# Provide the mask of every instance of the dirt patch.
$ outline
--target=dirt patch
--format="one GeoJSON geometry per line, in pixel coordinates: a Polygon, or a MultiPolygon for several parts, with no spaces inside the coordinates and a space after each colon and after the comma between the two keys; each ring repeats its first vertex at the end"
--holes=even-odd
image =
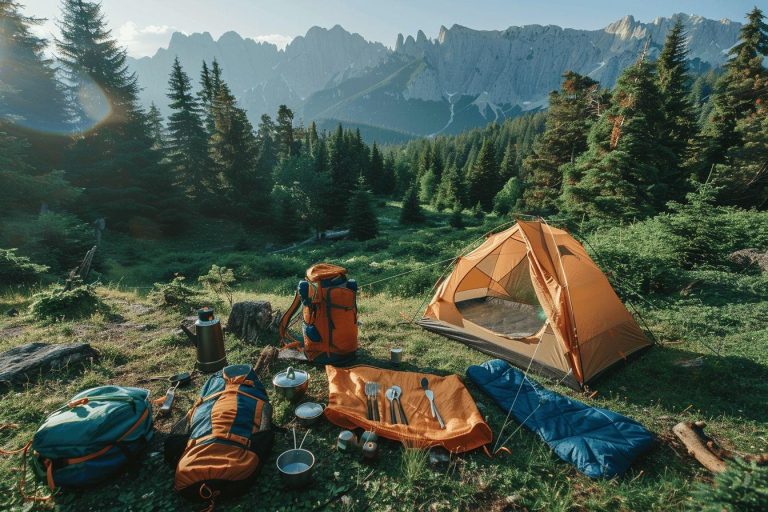
{"type": "Polygon", "coordinates": [[[14,326],[10,327],[0,328],[0,339],[9,339],[17,337],[24,333],[25,327],[23,326],[14,326]]]}

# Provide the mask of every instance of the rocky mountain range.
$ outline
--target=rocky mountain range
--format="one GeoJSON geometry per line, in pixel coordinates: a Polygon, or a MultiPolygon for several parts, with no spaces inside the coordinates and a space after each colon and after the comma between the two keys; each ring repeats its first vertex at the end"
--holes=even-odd
{"type": "MultiPolygon", "coordinates": [[[[336,122],[371,127],[383,138],[390,134],[423,135],[453,133],[546,106],[547,93],[558,87],[562,73],[568,69],[593,77],[610,88],[622,70],[636,60],[645,47],[651,59],[658,54],[675,17],[658,18],[647,24],[627,16],[599,30],[583,30],[539,25],[515,26],[499,31],[476,30],[457,25],[440,29],[437,39],[430,39],[420,30],[415,37],[398,35],[393,49],[336,26],[330,29],[312,27],[304,37],[297,37],[284,50],[228,32],[215,41],[209,33],[173,34],[168,49],[159,49],[154,56],[129,60],[129,65],[138,75],[144,103],[155,102],[167,114],[167,81],[173,59],[178,56],[186,71],[196,78],[203,60],[217,59],[223,68],[224,77],[254,123],[264,113],[274,114],[279,104],[288,104],[305,123],[316,119],[324,127],[336,122]]],[[[736,43],[741,24],[727,20],[718,21],[680,13],[688,33],[689,58],[694,69],[701,71],[724,64],[729,49],[736,43]]]]}

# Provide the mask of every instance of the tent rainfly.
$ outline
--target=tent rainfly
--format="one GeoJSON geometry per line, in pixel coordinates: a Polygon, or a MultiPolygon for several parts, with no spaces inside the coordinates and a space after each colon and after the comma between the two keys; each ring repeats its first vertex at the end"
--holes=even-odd
{"type": "Polygon", "coordinates": [[[529,222],[518,221],[512,228],[489,236],[483,244],[457,261],[452,273],[440,283],[419,324],[426,329],[460,341],[481,351],[506,360],[524,369],[530,365],[532,371],[558,379],[577,390],[609,367],[651,344],[612,288],[607,278],[587,254],[582,245],[566,232],[539,221],[529,222]]]}

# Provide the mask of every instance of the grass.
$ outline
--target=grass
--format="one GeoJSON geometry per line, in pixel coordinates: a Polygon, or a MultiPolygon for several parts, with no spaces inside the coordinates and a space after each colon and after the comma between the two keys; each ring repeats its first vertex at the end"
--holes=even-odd
{"type": "MultiPolygon", "coordinates": [[[[670,428],[679,421],[705,420],[708,432],[735,450],[752,453],[768,451],[768,320],[768,279],[766,275],[724,267],[675,271],[681,282],[696,284],[682,293],[675,289],[647,297],[640,310],[660,343],[637,359],[613,369],[592,387],[598,394],[592,399],[558,385],[557,391],[636,418],[658,435],[660,443],[621,477],[605,481],[589,480],[561,461],[534,435],[522,428],[507,445],[512,454],[489,458],[480,451],[455,458],[447,465],[432,467],[425,453],[384,441],[378,460],[371,465],[333,448],[340,429],[324,421],[313,428],[304,445],[318,457],[314,486],[303,492],[285,492],[274,468],[276,456],[293,443],[291,434],[277,434],[275,447],[250,493],[221,505],[221,510],[243,511],[368,510],[508,510],[615,511],[696,509],[691,489],[710,478],[673,438],[670,428]],[[676,363],[702,358],[699,366],[680,366],[676,363]]],[[[211,246],[183,240],[159,243],[137,242],[131,256],[126,249],[130,241],[116,237],[106,242],[104,261],[107,269],[97,292],[114,312],[77,321],[37,322],[27,312],[34,287],[0,290],[0,311],[15,307],[22,316],[0,318],[0,351],[31,341],[58,343],[87,341],[102,354],[100,360],[35,376],[25,385],[0,393],[0,423],[17,423],[20,428],[0,431],[0,448],[22,446],[46,415],[81,389],[106,384],[149,387],[155,397],[165,393],[166,384],[141,380],[191,369],[195,349],[175,331],[184,313],[148,306],[147,287],[184,269],[191,284],[214,263],[234,268],[241,278],[234,300],[265,299],[281,310],[289,304],[295,283],[310,262],[323,260],[343,264],[362,285],[410,271],[414,272],[363,288],[360,295],[361,347],[358,363],[386,366],[389,347],[400,346],[406,350],[402,369],[464,375],[467,366],[487,360],[489,356],[406,323],[423,307],[424,294],[443,270],[443,264],[424,269],[420,265],[449,258],[503,219],[491,217],[461,232],[447,227],[448,215],[430,211],[428,225],[402,229],[396,224],[397,204],[381,205],[382,238],[368,242],[343,241],[275,255],[226,247],[238,233],[212,236],[211,246]],[[173,268],[183,261],[187,269],[173,268]]],[[[60,492],[51,504],[24,504],[16,491],[18,458],[0,458],[0,510],[188,510],[196,508],[173,493],[173,470],[162,461],[162,435],[189,409],[204,379],[198,378],[191,387],[178,391],[172,417],[156,421],[158,440],[137,465],[113,480],[90,490],[60,492]]],[[[250,345],[230,336],[226,339],[229,362],[254,363],[263,345],[250,345]]],[[[496,435],[504,421],[504,414],[469,382],[467,387],[496,435]]],[[[312,374],[309,397],[322,402],[327,399],[327,383],[323,369],[300,365],[312,374]]],[[[274,422],[291,428],[292,406],[278,399],[265,381],[275,408],[274,422]]],[[[31,479],[27,484],[45,494],[42,482],[31,479]]],[[[225,319],[229,306],[222,305],[218,315],[225,319]]],[[[275,335],[259,343],[277,343],[275,335]]]]}

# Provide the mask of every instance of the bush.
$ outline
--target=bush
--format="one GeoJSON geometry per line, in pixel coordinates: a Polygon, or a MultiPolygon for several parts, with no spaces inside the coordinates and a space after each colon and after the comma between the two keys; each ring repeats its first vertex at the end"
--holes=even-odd
{"type": "Polygon", "coordinates": [[[755,512],[768,510],[768,467],[757,465],[738,460],[729,463],[725,472],[717,475],[713,486],[701,482],[694,492],[695,501],[690,505],[697,510],[713,512],[755,512]]]}
{"type": "Polygon", "coordinates": [[[441,267],[437,266],[417,271],[391,280],[386,282],[386,290],[395,295],[406,297],[423,297],[435,284],[438,278],[441,267]]]}
{"type": "Polygon", "coordinates": [[[213,264],[207,274],[198,277],[198,282],[211,291],[220,299],[224,296],[231,307],[233,303],[233,299],[234,291],[233,286],[236,281],[233,270],[228,268],[213,264]]]}
{"type": "Polygon", "coordinates": [[[156,305],[162,308],[171,309],[176,309],[180,311],[187,312],[192,309],[198,308],[203,297],[203,293],[185,284],[185,277],[181,275],[177,274],[169,283],[154,283],[154,287],[149,296],[151,301],[156,305]]]}
{"type": "MultiPolygon", "coordinates": [[[[2,237],[6,244],[19,248],[21,252],[37,262],[48,266],[55,273],[65,272],[79,265],[84,255],[94,244],[93,230],[73,215],[48,212],[32,218],[18,218],[7,223],[3,230],[2,237]]],[[[95,256],[99,257],[100,252],[98,250],[95,256]]]]}
{"type": "Polygon", "coordinates": [[[68,290],[62,285],[55,285],[42,292],[34,295],[30,307],[31,314],[38,320],[53,320],[57,321],[83,318],[88,317],[96,313],[106,314],[110,312],[110,308],[97,294],[93,285],[78,283],[68,290]]]}
{"type": "Polygon", "coordinates": [[[0,249],[0,283],[5,284],[17,284],[33,282],[39,279],[49,268],[48,266],[32,263],[29,258],[16,254],[17,249],[0,249]]]}
{"type": "Polygon", "coordinates": [[[661,219],[656,218],[623,227],[617,227],[595,233],[587,238],[586,248],[601,268],[611,279],[612,283],[618,286],[617,293],[627,288],[639,293],[657,292],[671,289],[679,285],[683,272],[682,268],[684,261],[684,241],[680,236],[670,233],[661,219]]]}

